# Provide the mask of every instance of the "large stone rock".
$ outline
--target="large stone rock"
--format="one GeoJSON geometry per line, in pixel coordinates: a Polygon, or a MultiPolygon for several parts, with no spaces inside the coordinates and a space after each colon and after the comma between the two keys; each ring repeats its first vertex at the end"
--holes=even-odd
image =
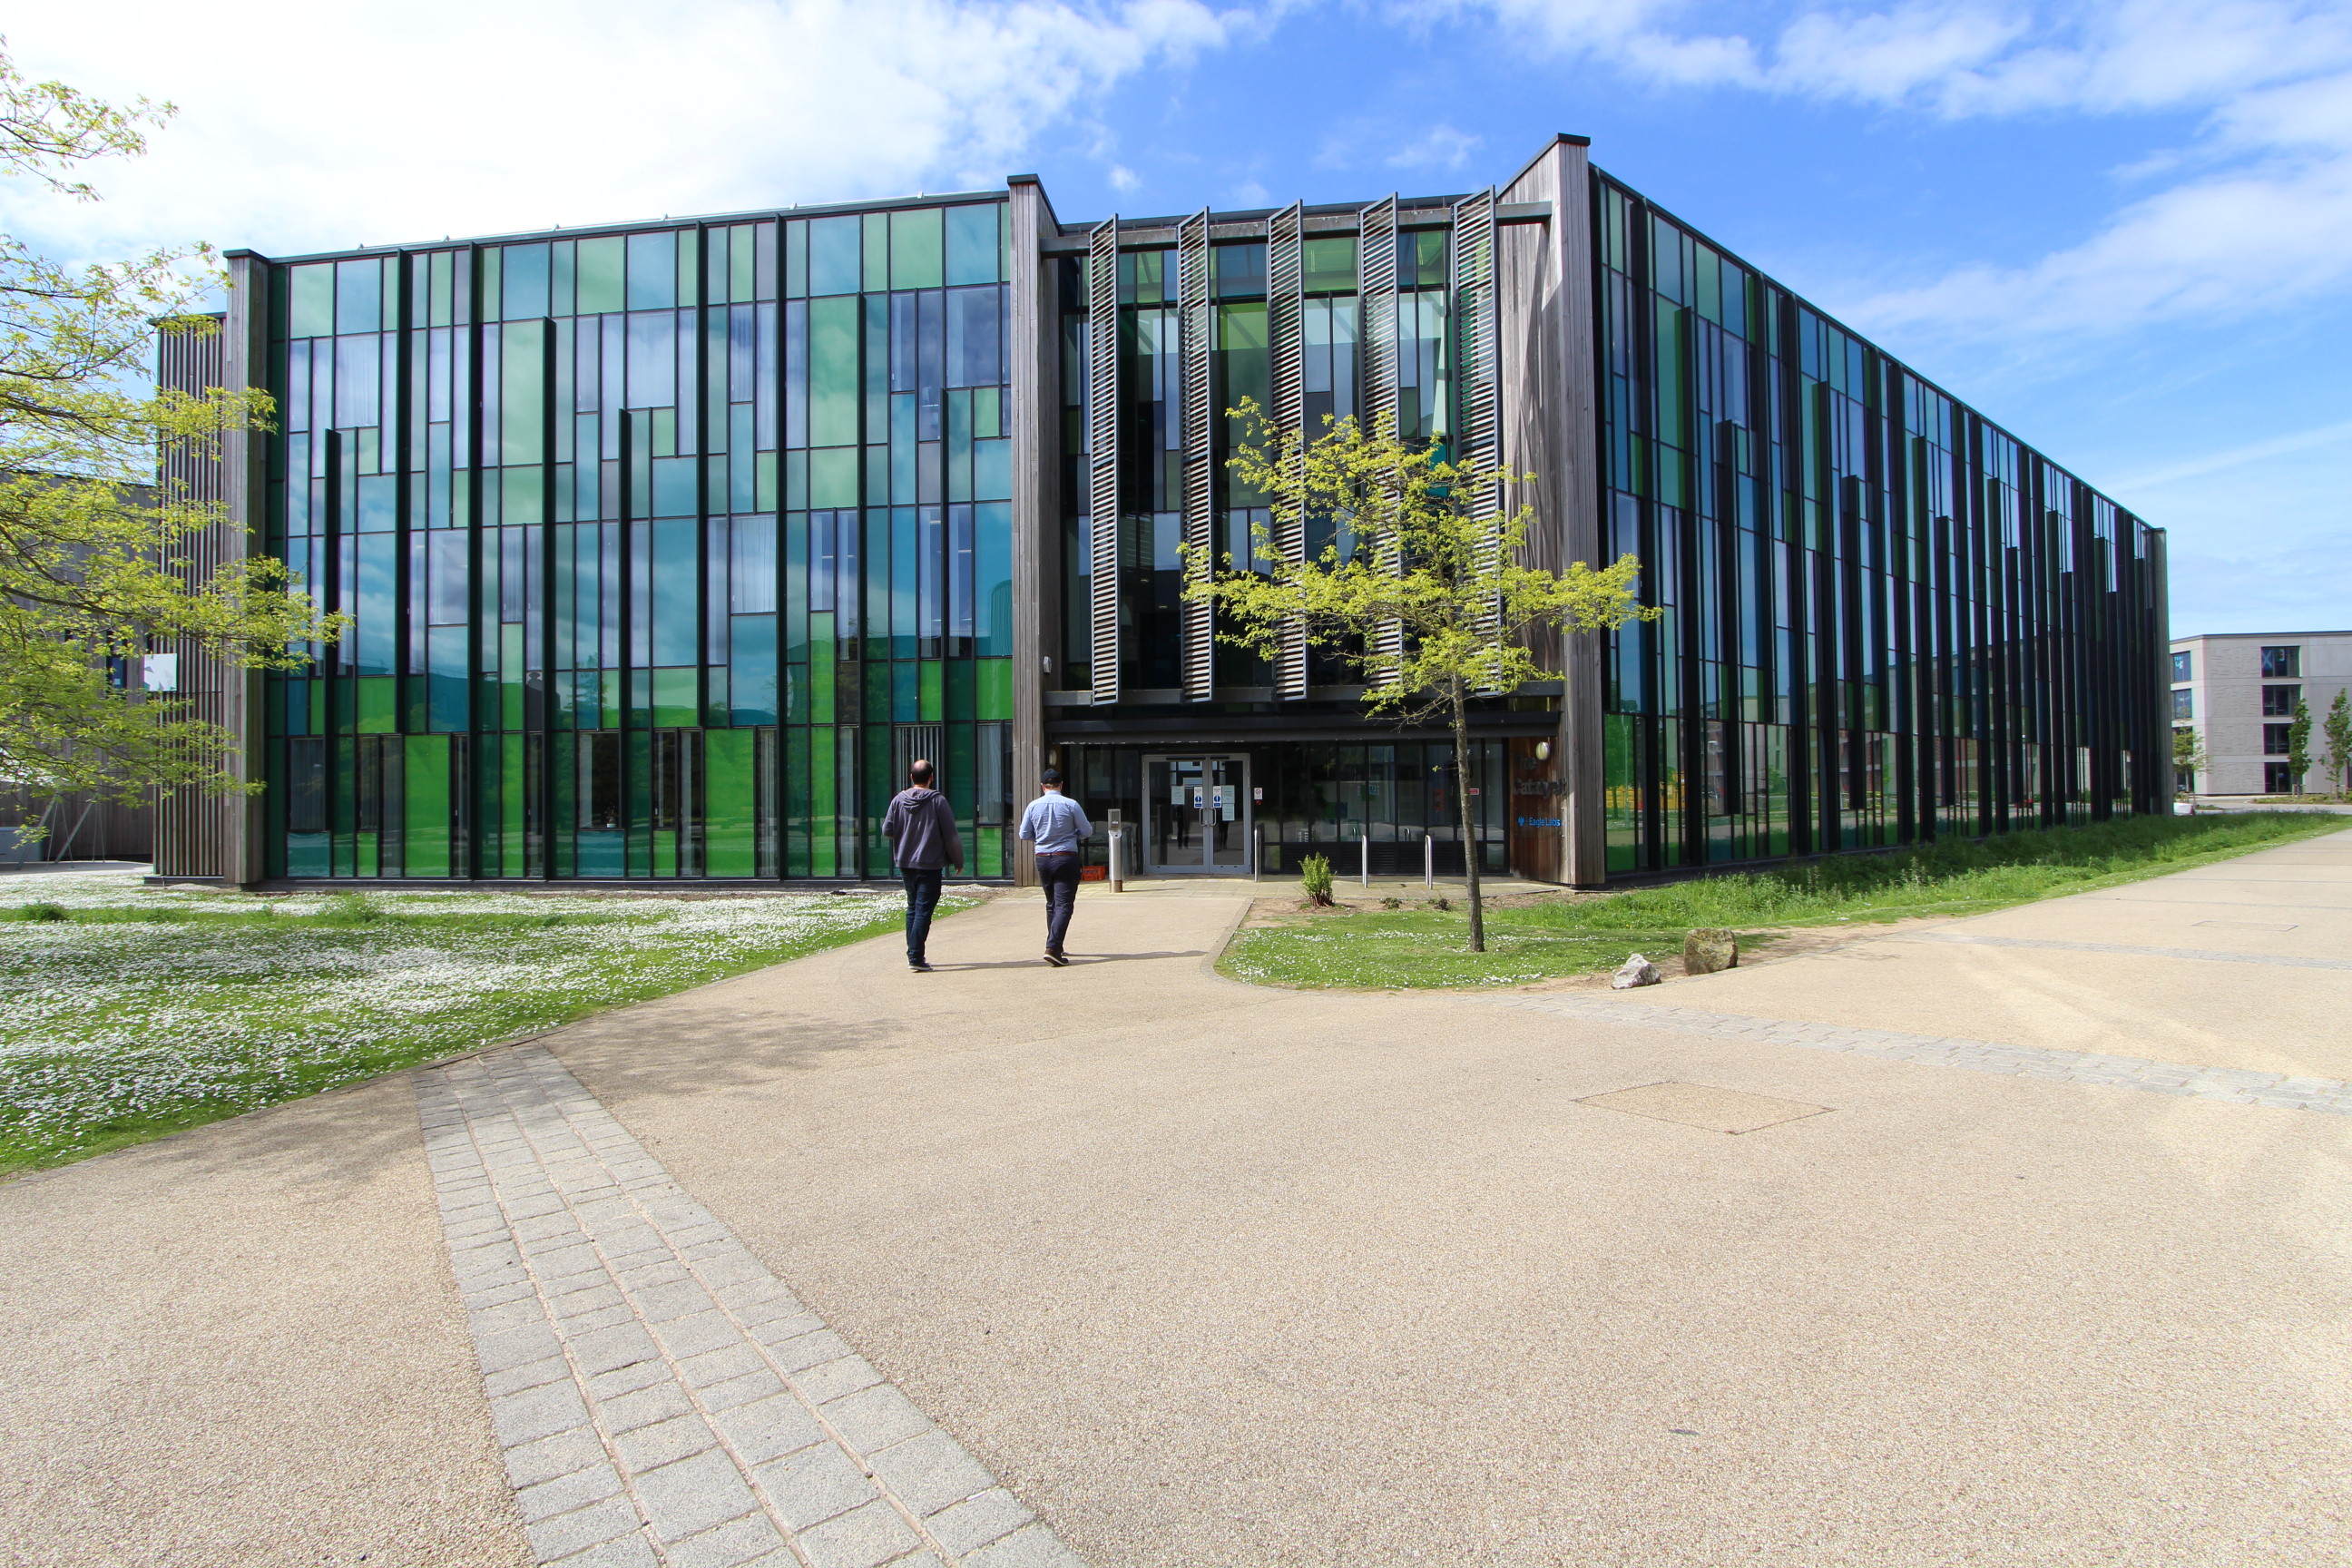
{"type": "Polygon", "coordinates": [[[1687,932],[1684,949],[1685,974],[1709,973],[1737,966],[1738,957],[1736,931],[1720,928],[1701,928],[1687,932]]]}
{"type": "Polygon", "coordinates": [[[1664,977],[1658,966],[1638,952],[1632,955],[1612,976],[1611,985],[1612,989],[1629,989],[1660,984],[1664,977]]]}

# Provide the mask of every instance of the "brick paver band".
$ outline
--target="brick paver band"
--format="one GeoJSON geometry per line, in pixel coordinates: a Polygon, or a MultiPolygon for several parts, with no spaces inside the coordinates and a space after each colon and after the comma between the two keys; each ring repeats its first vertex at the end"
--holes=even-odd
{"type": "Polygon", "coordinates": [[[1817,1048],[2011,1076],[2029,1077],[2284,1109],[2352,1114],[2352,1084],[2338,1080],[2237,1069],[2179,1065],[2137,1058],[2005,1045],[1983,1041],[1721,1013],[1600,997],[1561,994],[1494,1000],[1498,1005],[1634,1027],[1817,1048]]]}
{"type": "Polygon", "coordinates": [[[525,1046],[416,1073],[415,1083],[453,1268],[475,1341],[497,1439],[537,1562],[579,1568],[1084,1568],[1045,1525],[801,1302],[674,1179],[543,1047],[525,1046]]]}

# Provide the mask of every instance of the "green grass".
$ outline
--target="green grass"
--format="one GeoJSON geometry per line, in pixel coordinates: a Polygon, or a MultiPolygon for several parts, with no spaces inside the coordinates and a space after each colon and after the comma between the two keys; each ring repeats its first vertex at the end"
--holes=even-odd
{"type": "MultiPolygon", "coordinates": [[[[699,900],[401,893],[270,898],[143,886],[135,876],[62,873],[37,878],[37,899],[0,910],[0,1172],[58,1163],[518,1036],[893,929],[901,905],[889,897],[788,895],[699,900]]],[[[945,900],[942,913],[971,901],[945,900]]]]}
{"type": "Polygon", "coordinates": [[[1489,953],[1467,953],[1465,913],[1356,911],[1309,916],[1239,933],[1221,961],[1222,972],[1243,981],[1298,987],[1462,987],[1507,985],[1615,968],[1636,950],[1654,958],[1679,954],[1688,931],[1706,926],[1738,930],[1745,948],[1770,940],[1773,928],[1966,915],[2161,875],[2347,827],[2333,816],[2290,813],[2131,818],[2078,827],[2013,833],[1981,841],[1945,841],[1902,852],[1844,856],[1780,869],[1696,878],[1597,899],[1556,898],[1488,911],[1489,953]]]}

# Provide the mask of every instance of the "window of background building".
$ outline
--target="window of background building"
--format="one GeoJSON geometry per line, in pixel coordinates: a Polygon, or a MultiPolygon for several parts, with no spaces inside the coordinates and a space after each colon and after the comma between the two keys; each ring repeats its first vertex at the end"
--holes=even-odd
{"type": "Polygon", "coordinates": [[[2264,792],[2270,794],[2292,793],[2294,787],[2294,780],[2290,765],[2283,763],[2264,763],[2264,792]]]}
{"type": "Polygon", "coordinates": [[[2261,648],[2261,674],[2263,679],[2294,679],[2300,676],[2299,659],[2300,645],[2264,647],[2261,648]]]}
{"type": "Polygon", "coordinates": [[[2193,679],[2191,651],[2177,651],[2172,654],[2173,680],[2177,682],[2188,681],[2193,679]]]}
{"type": "Polygon", "coordinates": [[[2281,756],[2289,754],[2291,749],[2289,736],[2291,724],[2275,723],[2263,725],[2263,751],[2265,755],[2281,756]]]}
{"type": "Polygon", "coordinates": [[[2263,688],[2263,713],[2266,716],[2293,716],[2300,698],[2300,687],[2296,685],[2274,685],[2263,688]]]}
{"type": "Polygon", "coordinates": [[[2190,720],[2195,717],[2193,710],[2193,691],[2188,689],[2175,689],[2171,694],[2173,706],[2172,716],[2175,720],[2190,720]]]}

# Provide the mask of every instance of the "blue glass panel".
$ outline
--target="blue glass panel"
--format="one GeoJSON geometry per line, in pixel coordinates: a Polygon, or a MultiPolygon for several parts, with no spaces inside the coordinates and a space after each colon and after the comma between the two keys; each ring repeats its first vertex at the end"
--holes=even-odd
{"type": "Polygon", "coordinates": [[[651,462],[653,483],[652,515],[659,517],[690,516],[698,510],[697,480],[700,460],[690,458],[656,458],[651,462]]]}
{"type": "Polygon", "coordinates": [[[658,666],[682,666],[696,663],[698,531],[690,521],[667,521],[652,523],[652,662],[658,666]]]}
{"type": "Polygon", "coordinates": [[[469,656],[469,630],[464,626],[435,626],[429,634],[428,709],[430,728],[436,732],[461,732],[469,727],[467,668],[469,656]]]}
{"type": "Polygon", "coordinates": [[[388,676],[394,674],[397,537],[387,533],[366,535],[355,541],[355,578],[352,603],[357,617],[353,643],[355,669],[362,676],[388,676]]]}
{"type": "Polygon", "coordinates": [[[626,406],[635,409],[664,407],[676,405],[677,316],[669,311],[631,314],[627,319],[626,406]]]}
{"type": "Polygon", "coordinates": [[[952,285],[999,282],[1000,245],[998,228],[1001,204],[953,206],[946,209],[947,283],[952,285]]]}
{"type": "Polygon", "coordinates": [[[550,314],[550,247],[542,244],[504,247],[503,280],[503,318],[509,321],[538,319],[550,314]]]}
{"type": "Polygon", "coordinates": [[[855,215],[813,221],[808,226],[808,292],[814,296],[858,292],[862,275],[861,222],[855,215]]]}
{"type": "Polygon", "coordinates": [[[362,532],[388,531],[396,526],[397,479],[392,475],[364,476],[358,480],[355,513],[356,531],[362,532]]]}
{"type": "Polygon", "coordinates": [[[380,258],[339,262],[336,267],[335,331],[340,333],[376,331],[382,326],[383,263],[380,258]]]}
{"type": "Polygon", "coordinates": [[[1007,439],[975,441],[972,445],[973,479],[973,498],[980,501],[1009,501],[1011,498],[1011,442],[1007,439]]]}
{"type": "Polygon", "coordinates": [[[1012,568],[1011,562],[1012,509],[1008,503],[992,502],[974,506],[976,569],[975,605],[979,654],[983,657],[1008,656],[1013,652],[1012,568]]]}
{"type": "Polygon", "coordinates": [[[729,676],[731,723],[740,726],[777,723],[777,617],[771,614],[733,616],[730,625],[731,655],[729,676]]]}
{"type": "Polygon", "coordinates": [[[337,339],[335,345],[335,408],[332,422],[339,428],[376,426],[380,422],[381,338],[371,335],[337,339]]]}
{"type": "Polygon", "coordinates": [[[632,310],[666,309],[677,304],[677,237],[674,232],[630,235],[627,243],[627,307],[632,310]]]}

